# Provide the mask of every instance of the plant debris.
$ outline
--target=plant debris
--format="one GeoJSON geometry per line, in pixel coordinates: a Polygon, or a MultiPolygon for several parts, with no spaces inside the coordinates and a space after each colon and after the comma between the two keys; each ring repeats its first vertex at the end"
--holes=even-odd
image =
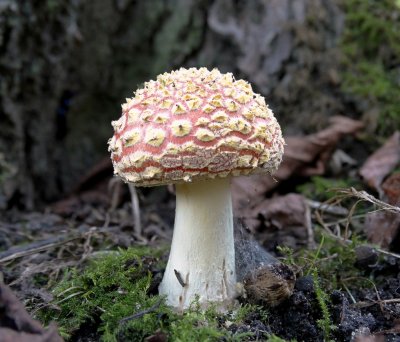
{"type": "Polygon", "coordinates": [[[360,169],[359,173],[370,187],[381,193],[382,191],[381,185],[386,176],[390,174],[393,170],[400,162],[400,132],[396,131],[387,141],[383,146],[376,151],[368,158],[360,169]]]}
{"type": "Polygon", "coordinates": [[[56,326],[52,325],[46,330],[45,330],[38,321],[32,319],[22,304],[12,292],[10,288],[5,285],[0,283],[0,340],[6,342],[63,342],[62,338],[58,335],[56,326]]]}
{"type": "Polygon", "coordinates": [[[341,116],[335,116],[330,119],[331,126],[317,133],[302,137],[285,137],[286,145],[283,160],[278,170],[274,173],[273,178],[264,175],[260,175],[252,177],[238,177],[233,179],[233,199],[234,207],[238,212],[238,216],[241,215],[240,210],[249,206],[251,207],[264,198],[265,194],[275,188],[281,182],[286,181],[292,177],[322,175],[325,171],[329,160],[339,141],[346,135],[355,134],[364,126],[362,122],[341,116]]]}

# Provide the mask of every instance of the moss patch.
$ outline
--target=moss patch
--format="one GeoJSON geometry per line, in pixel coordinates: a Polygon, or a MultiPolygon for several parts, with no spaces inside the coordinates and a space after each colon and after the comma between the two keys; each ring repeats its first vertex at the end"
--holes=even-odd
{"type": "Polygon", "coordinates": [[[358,288],[361,284],[368,287],[368,280],[364,278],[363,271],[356,267],[356,248],[363,245],[362,239],[354,235],[349,243],[336,239],[322,231],[322,228],[317,227],[316,233],[317,233],[316,239],[319,244],[317,250],[303,249],[294,254],[290,248],[284,247],[279,248],[280,252],[285,256],[284,262],[298,270],[299,268],[301,275],[314,275],[318,274],[321,283],[321,287],[328,291],[343,289],[347,284],[349,288],[358,288]]]}
{"type": "Polygon", "coordinates": [[[250,332],[233,332],[228,329],[231,324],[240,325],[252,311],[262,311],[259,307],[251,305],[243,305],[224,315],[219,314],[213,307],[203,312],[195,301],[191,308],[183,316],[172,311],[165,305],[164,300],[157,295],[152,295],[156,290],[153,276],[163,268],[163,263],[160,259],[161,252],[143,248],[131,248],[114,252],[109,255],[93,260],[83,272],[76,269],[66,271],[64,278],[53,291],[55,300],[51,305],[39,311],[38,318],[45,322],[56,321],[60,329],[62,336],[68,340],[74,340],[74,336],[82,336],[84,330],[93,338],[103,341],[140,341],[158,331],[165,334],[172,341],[215,341],[223,339],[225,341],[242,341],[254,334],[250,332]]]}
{"type": "MultiPolygon", "coordinates": [[[[116,341],[116,335],[124,332],[135,330],[137,338],[142,338],[155,331],[159,326],[155,314],[146,314],[138,320],[133,320],[124,324],[118,323],[121,319],[135,312],[146,310],[157,303],[161,299],[146,295],[150,288],[152,277],[150,269],[153,263],[158,263],[157,259],[148,257],[152,253],[147,249],[142,249],[130,249],[116,252],[91,262],[89,266],[82,272],[76,269],[66,271],[64,279],[53,291],[55,298],[54,303],[56,310],[48,308],[40,313],[40,318],[46,322],[56,320],[60,327],[60,331],[64,338],[68,338],[85,325],[95,325],[99,334],[104,341],[116,341]]],[[[160,305],[157,311],[160,315],[167,310],[165,305],[160,305]]]]}
{"type": "Polygon", "coordinates": [[[329,178],[320,176],[312,176],[309,182],[296,186],[296,191],[304,195],[305,197],[320,201],[325,201],[330,199],[337,195],[336,191],[333,189],[342,188],[348,188],[357,184],[356,182],[350,180],[329,178]]]}
{"type": "Polygon", "coordinates": [[[53,290],[54,302],[39,311],[38,318],[45,323],[56,321],[64,338],[70,341],[85,337],[92,340],[107,341],[140,341],[155,334],[160,334],[169,341],[251,341],[255,340],[276,341],[285,341],[272,333],[291,339],[298,336],[301,341],[305,332],[301,329],[297,332],[297,323],[289,329],[281,330],[289,310],[293,319],[304,329],[306,325],[301,323],[306,319],[310,327],[327,341],[338,331],[338,322],[334,320],[333,308],[330,295],[334,290],[353,291],[358,288],[368,289],[375,280],[356,267],[356,247],[363,243],[355,237],[351,243],[342,243],[318,230],[316,238],[320,242],[317,250],[302,250],[294,254],[287,248],[280,249],[286,256],[286,262],[299,270],[299,276],[307,275],[312,278],[314,291],[296,289],[293,296],[279,308],[270,308],[254,305],[246,304],[244,298],[240,299],[244,303],[225,314],[218,313],[213,306],[204,312],[195,301],[183,315],[177,314],[165,305],[164,299],[157,295],[157,288],[165,263],[161,257],[163,251],[141,247],[114,251],[104,256],[93,259],[83,270],[73,269],[67,270],[62,281],[53,290]]]}
{"type": "Polygon", "coordinates": [[[400,127],[400,104],[397,97],[400,92],[399,74],[400,54],[400,9],[399,2],[395,0],[369,1],[360,0],[351,0],[343,2],[346,18],[346,23],[341,44],[342,51],[344,52],[342,89],[347,93],[353,95],[363,108],[358,108],[364,113],[375,113],[375,119],[377,126],[377,132],[384,135],[390,134],[394,127],[400,127]]]}

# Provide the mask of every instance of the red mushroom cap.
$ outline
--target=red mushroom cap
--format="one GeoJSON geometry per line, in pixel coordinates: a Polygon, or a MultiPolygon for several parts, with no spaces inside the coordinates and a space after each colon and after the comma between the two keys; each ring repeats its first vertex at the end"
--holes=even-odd
{"type": "Polygon", "coordinates": [[[250,84],[243,80],[235,80],[231,73],[222,74],[216,69],[210,71],[205,68],[197,68],[186,69],[182,68],[176,71],[159,75],[156,81],[146,82],[144,88],[136,91],[135,96],[122,105],[122,115],[120,119],[112,122],[115,131],[114,135],[109,141],[109,149],[114,167],[114,172],[127,182],[140,186],[149,186],[200,180],[210,178],[243,175],[262,172],[273,172],[279,165],[282,158],[284,142],[280,127],[272,112],[267,106],[263,97],[253,92],[250,84]]]}

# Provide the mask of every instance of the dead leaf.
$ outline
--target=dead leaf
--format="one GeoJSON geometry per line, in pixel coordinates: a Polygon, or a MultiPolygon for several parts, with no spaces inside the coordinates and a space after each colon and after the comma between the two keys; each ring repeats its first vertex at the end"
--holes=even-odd
{"type": "Polygon", "coordinates": [[[387,141],[383,146],[376,151],[368,158],[360,169],[359,173],[370,187],[373,188],[379,192],[381,192],[381,184],[383,180],[396,166],[400,161],[400,132],[396,131],[387,141]]]}
{"type": "Polygon", "coordinates": [[[369,240],[373,243],[385,248],[389,247],[392,242],[397,235],[399,231],[400,223],[400,216],[399,214],[387,211],[378,211],[376,212],[368,213],[366,217],[364,229],[366,233],[369,240]]]}
{"type": "Polygon", "coordinates": [[[53,326],[46,331],[40,334],[34,334],[22,332],[18,332],[9,328],[0,328],[0,338],[1,342],[61,342],[63,341],[59,335],[58,336],[57,329],[53,326]]]}
{"type": "Polygon", "coordinates": [[[237,216],[241,216],[241,208],[254,205],[264,198],[265,193],[272,190],[281,182],[288,179],[294,175],[299,176],[305,176],[320,175],[324,173],[328,162],[336,146],[342,137],[347,134],[354,134],[363,127],[363,123],[343,116],[335,116],[330,119],[331,126],[317,133],[302,137],[286,137],[285,139],[287,144],[281,165],[277,171],[272,177],[268,175],[258,175],[247,177],[236,177],[233,181],[232,192],[234,207],[236,210],[237,216]]]}
{"type": "Polygon", "coordinates": [[[254,175],[252,176],[247,176],[237,177],[233,178],[232,183],[232,197],[233,205],[235,212],[235,216],[241,217],[244,216],[243,210],[259,202],[265,198],[265,193],[273,189],[278,183],[278,181],[273,179],[270,175],[254,175]]]}
{"type": "Polygon", "coordinates": [[[52,212],[65,217],[76,215],[85,204],[101,205],[105,207],[109,207],[111,203],[114,207],[120,203],[122,198],[121,191],[117,191],[110,194],[110,179],[113,174],[113,167],[109,157],[105,157],[96,164],[85,174],[81,178],[69,193],[67,197],[60,200],[52,204],[51,207],[52,212]]]}
{"type": "Polygon", "coordinates": [[[304,216],[306,209],[305,197],[299,194],[291,193],[283,196],[278,196],[270,199],[266,199],[252,209],[252,216],[254,217],[260,215],[264,220],[264,222],[268,221],[270,226],[271,224],[278,229],[282,229],[286,226],[304,226],[304,216]]]}
{"type": "Polygon", "coordinates": [[[102,185],[105,181],[107,183],[109,179],[113,174],[113,168],[111,160],[109,157],[105,157],[96,164],[91,168],[82,177],[74,187],[71,192],[72,194],[81,192],[95,188],[97,188],[102,185]]]}
{"type": "Polygon", "coordinates": [[[244,215],[242,219],[246,226],[254,232],[260,225],[265,227],[262,232],[260,239],[266,242],[262,245],[268,245],[269,241],[273,241],[279,245],[286,245],[291,247],[295,247],[299,244],[305,244],[307,239],[307,219],[306,214],[307,204],[304,196],[292,193],[284,196],[279,196],[269,199],[264,199],[255,206],[242,211],[244,215]],[[258,222],[257,226],[249,226],[258,222]]]}
{"type": "Polygon", "coordinates": [[[379,336],[372,335],[368,336],[357,336],[354,340],[354,342],[384,342],[385,340],[384,336],[379,336]]]}
{"type": "MultiPolygon", "coordinates": [[[[295,170],[297,174],[304,176],[320,175],[324,173],[326,165],[333,151],[343,135],[349,134],[353,134],[363,128],[363,123],[343,116],[335,116],[330,119],[331,126],[317,133],[304,137],[290,137],[286,139],[287,146],[285,150],[284,159],[286,162],[282,171],[282,175],[286,176],[285,179],[292,175],[295,170]]],[[[277,175],[277,178],[281,179],[283,178],[277,175]]]]}
{"type": "MultiPolygon", "coordinates": [[[[400,214],[384,210],[383,211],[373,212],[367,214],[364,228],[369,240],[374,243],[386,248],[390,246],[400,232],[400,214]]],[[[381,185],[382,195],[383,199],[388,203],[394,206],[400,206],[400,172],[392,175],[381,185]]]]}
{"type": "Polygon", "coordinates": [[[13,293],[10,288],[3,284],[0,284],[0,331],[1,341],[24,342],[61,342],[62,338],[59,336],[55,327],[51,327],[46,331],[37,320],[32,319],[22,304],[13,293]]]}
{"type": "Polygon", "coordinates": [[[363,123],[343,116],[335,116],[330,119],[331,126],[317,133],[302,137],[286,137],[286,145],[282,163],[277,172],[274,173],[272,177],[268,175],[257,175],[249,177],[235,177],[232,183],[233,203],[239,217],[241,215],[240,209],[257,203],[263,198],[265,193],[276,187],[279,183],[289,178],[295,174],[298,176],[310,176],[323,174],[330,157],[336,146],[343,135],[348,134],[354,134],[363,127],[363,123]]]}
{"type": "Polygon", "coordinates": [[[160,330],[157,330],[153,335],[149,336],[144,339],[145,342],[167,342],[168,340],[168,338],[166,334],[160,330]]]}
{"type": "Polygon", "coordinates": [[[385,198],[389,204],[397,206],[400,206],[400,173],[395,173],[386,179],[384,183],[382,185],[382,189],[385,195],[385,198]]]}

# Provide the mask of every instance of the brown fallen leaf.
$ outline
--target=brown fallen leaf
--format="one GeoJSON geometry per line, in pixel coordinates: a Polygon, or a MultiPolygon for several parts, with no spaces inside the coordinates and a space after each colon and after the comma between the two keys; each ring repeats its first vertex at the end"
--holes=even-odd
{"type": "Polygon", "coordinates": [[[382,185],[382,189],[385,195],[385,199],[389,204],[399,206],[400,204],[400,173],[395,173],[388,177],[382,185]]]}
{"type": "Polygon", "coordinates": [[[9,287],[0,283],[0,341],[25,342],[60,342],[64,340],[59,336],[55,327],[53,326],[46,331],[37,320],[32,319],[22,304],[13,293],[9,287]]]}
{"type": "Polygon", "coordinates": [[[371,242],[380,246],[384,248],[388,248],[398,233],[400,228],[400,215],[398,214],[386,211],[378,211],[371,213],[367,214],[364,228],[368,238],[371,242]]]}
{"type": "Polygon", "coordinates": [[[76,215],[83,206],[87,203],[97,205],[101,205],[107,207],[111,206],[115,207],[121,202],[122,196],[122,192],[118,187],[117,191],[110,191],[110,183],[115,187],[121,186],[123,182],[109,182],[113,174],[113,167],[109,156],[102,159],[84,174],[78,182],[67,195],[67,197],[61,199],[52,204],[51,207],[52,212],[65,217],[76,215]]]}
{"type": "Polygon", "coordinates": [[[153,335],[149,336],[144,339],[144,342],[166,342],[168,341],[168,337],[165,333],[160,330],[157,330],[153,335]]]}
{"type": "MultiPolygon", "coordinates": [[[[369,240],[374,243],[386,248],[390,246],[395,239],[400,233],[400,214],[398,213],[385,210],[381,211],[376,211],[367,214],[364,229],[369,240]]],[[[400,173],[395,173],[386,179],[386,181],[381,185],[382,193],[381,198],[389,204],[395,206],[400,206],[400,173]]]]}
{"type": "Polygon", "coordinates": [[[381,194],[381,184],[384,179],[396,166],[400,161],[400,132],[398,131],[391,136],[383,146],[376,151],[368,158],[360,169],[359,173],[363,178],[366,183],[372,188],[376,190],[381,194]]]}
{"type": "Polygon", "coordinates": [[[353,134],[363,128],[363,123],[343,116],[335,116],[330,119],[331,125],[322,131],[307,136],[299,137],[286,137],[285,139],[287,144],[281,165],[277,171],[272,177],[268,175],[258,175],[247,177],[237,177],[233,179],[232,193],[234,206],[237,216],[241,216],[241,208],[251,206],[256,204],[265,197],[264,194],[273,189],[281,182],[288,179],[293,175],[300,176],[305,176],[320,175],[324,173],[328,162],[336,146],[342,137],[347,134],[353,134]]]}
{"type": "Polygon", "coordinates": [[[260,230],[259,226],[265,227],[260,234],[260,238],[264,245],[269,249],[275,247],[270,245],[269,241],[273,241],[279,245],[284,245],[295,248],[298,245],[305,245],[307,240],[307,204],[304,196],[297,194],[291,193],[284,196],[279,196],[269,199],[264,199],[256,205],[242,210],[242,219],[245,224],[251,231],[260,230]],[[260,224],[251,226],[249,224],[255,224],[257,221],[260,224]]]}
{"type": "Polygon", "coordinates": [[[0,341],[3,342],[59,342],[63,341],[59,335],[58,336],[57,330],[54,326],[50,326],[48,330],[40,334],[34,334],[22,332],[18,332],[9,328],[0,328],[0,341]]]}
{"type": "Polygon", "coordinates": [[[354,342],[383,342],[385,341],[385,337],[383,336],[369,335],[371,336],[357,336],[354,340],[354,342]]]}

